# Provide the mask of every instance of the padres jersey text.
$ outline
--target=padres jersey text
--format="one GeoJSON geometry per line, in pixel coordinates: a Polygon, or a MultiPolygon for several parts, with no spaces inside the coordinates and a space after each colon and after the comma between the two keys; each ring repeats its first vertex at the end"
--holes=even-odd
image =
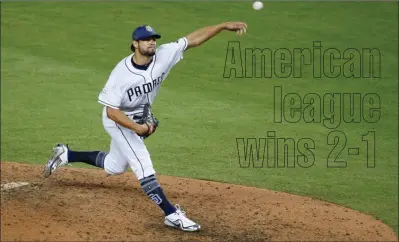
{"type": "MultiPolygon", "coordinates": [[[[165,44],[158,47],[151,63],[146,70],[141,70],[134,67],[131,62],[133,54],[130,55],[122,59],[115,67],[112,71],[104,87],[98,97],[98,102],[104,105],[115,109],[119,109],[127,115],[138,114],[142,112],[142,108],[144,104],[148,103],[152,104],[156,96],[161,85],[174,65],[176,65],[183,57],[183,53],[187,46],[187,41],[185,37],[178,39],[178,41],[165,44]]],[[[106,115],[105,107],[102,115],[106,115]]]]}

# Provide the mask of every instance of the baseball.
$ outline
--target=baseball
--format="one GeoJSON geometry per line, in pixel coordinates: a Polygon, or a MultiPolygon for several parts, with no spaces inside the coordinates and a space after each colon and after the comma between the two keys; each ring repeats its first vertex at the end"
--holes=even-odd
{"type": "Polygon", "coordinates": [[[253,6],[253,9],[257,10],[261,10],[263,7],[263,3],[259,1],[255,1],[252,6],[253,6]]]}

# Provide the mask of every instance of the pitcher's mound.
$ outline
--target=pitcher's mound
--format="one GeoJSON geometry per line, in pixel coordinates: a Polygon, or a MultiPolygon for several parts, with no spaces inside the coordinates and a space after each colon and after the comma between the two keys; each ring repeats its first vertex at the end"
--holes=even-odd
{"type": "Polygon", "coordinates": [[[188,217],[201,223],[202,231],[192,233],[184,232],[163,225],[163,212],[145,196],[133,174],[129,172],[121,176],[105,177],[104,171],[92,169],[61,168],[47,179],[42,178],[41,173],[43,167],[16,163],[1,162],[1,183],[22,182],[29,182],[29,185],[1,191],[1,237],[3,241],[31,241],[35,240],[58,241],[165,241],[177,240],[198,241],[252,241],[256,240],[269,241],[290,241],[294,240],[333,241],[392,241],[397,239],[391,228],[371,217],[352,210],[312,199],[273,191],[212,182],[163,176],[157,177],[169,199],[173,202],[179,203],[187,213],[188,217]]]}

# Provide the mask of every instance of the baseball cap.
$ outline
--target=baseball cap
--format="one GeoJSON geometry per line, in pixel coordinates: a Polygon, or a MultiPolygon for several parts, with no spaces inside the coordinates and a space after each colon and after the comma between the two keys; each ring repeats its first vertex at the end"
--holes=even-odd
{"type": "Polygon", "coordinates": [[[162,36],[155,32],[155,31],[151,26],[147,25],[141,25],[134,30],[132,34],[132,39],[135,40],[140,40],[147,39],[151,37],[154,37],[158,39],[162,36]]]}

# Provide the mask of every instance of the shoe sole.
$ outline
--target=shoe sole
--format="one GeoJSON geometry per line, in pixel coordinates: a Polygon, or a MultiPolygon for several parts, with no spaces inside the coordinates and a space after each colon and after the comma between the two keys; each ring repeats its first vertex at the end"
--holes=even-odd
{"type": "MultiPolygon", "coordinates": [[[[52,168],[57,161],[57,165],[62,161],[59,158],[64,152],[65,151],[63,147],[61,145],[62,150],[53,156],[52,160],[53,160],[50,165],[46,165],[45,169],[44,170],[43,174],[45,178],[49,177],[52,173],[52,168]]],[[[53,151],[53,153],[55,149],[57,149],[58,148],[54,148],[53,151]]]]}
{"type": "Polygon", "coordinates": [[[166,225],[174,228],[179,229],[186,232],[195,232],[200,230],[200,226],[199,224],[197,228],[186,228],[182,227],[181,223],[180,225],[176,225],[168,220],[166,219],[165,218],[165,223],[166,225]]]}

